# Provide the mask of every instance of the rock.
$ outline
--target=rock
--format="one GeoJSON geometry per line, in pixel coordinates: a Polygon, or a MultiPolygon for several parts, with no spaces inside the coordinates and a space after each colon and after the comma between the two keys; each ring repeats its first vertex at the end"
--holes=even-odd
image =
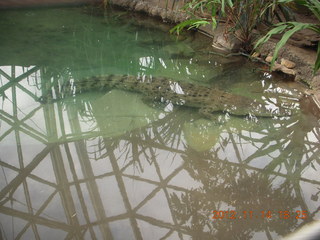
{"type": "Polygon", "coordinates": [[[296,74],[297,74],[295,70],[286,68],[287,67],[282,67],[281,70],[282,72],[289,75],[296,76],[296,74]]]}
{"type": "Polygon", "coordinates": [[[159,7],[155,6],[156,7],[151,7],[149,8],[149,12],[151,16],[161,16],[160,13],[161,13],[161,9],[159,7]]]}
{"type": "Polygon", "coordinates": [[[269,63],[271,63],[271,62],[273,58],[273,56],[270,56],[270,55],[266,57],[265,61],[269,63]]]}
{"type": "Polygon", "coordinates": [[[256,58],[260,56],[260,53],[256,52],[254,52],[251,56],[251,57],[256,58]]]}
{"type": "Polygon", "coordinates": [[[296,76],[296,74],[297,74],[295,70],[290,69],[280,64],[276,63],[275,63],[272,69],[274,71],[279,71],[289,75],[296,76]]]}
{"type": "Polygon", "coordinates": [[[213,34],[213,41],[212,46],[217,49],[224,51],[231,52],[238,52],[241,48],[241,42],[232,34],[228,33],[226,37],[225,28],[225,26],[221,24],[215,29],[214,30],[212,36],[213,34]]]}
{"type": "Polygon", "coordinates": [[[135,7],[136,12],[137,11],[141,11],[145,10],[147,6],[146,5],[144,2],[138,2],[135,7]]]}
{"type": "Polygon", "coordinates": [[[285,66],[286,68],[291,69],[295,68],[296,64],[293,62],[289,60],[282,58],[281,61],[281,65],[285,66]]]}
{"type": "Polygon", "coordinates": [[[320,73],[314,76],[313,77],[311,81],[312,85],[311,83],[312,90],[313,89],[318,92],[320,93],[320,73]]]}

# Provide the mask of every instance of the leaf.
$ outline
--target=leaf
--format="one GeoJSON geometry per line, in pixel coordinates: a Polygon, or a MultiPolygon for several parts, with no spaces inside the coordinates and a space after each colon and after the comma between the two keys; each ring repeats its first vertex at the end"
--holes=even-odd
{"type": "Polygon", "coordinates": [[[283,4],[279,4],[279,8],[284,17],[286,21],[294,21],[296,20],[294,12],[287,6],[283,4]]]}
{"type": "Polygon", "coordinates": [[[320,4],[319,0],[307,0],[309,1],[303,0],[296,0],[296,4],[297,3],[306,7],[317,17],[320,22],[320,4]]]}
{"type": "Polygon", "coordinates": [[[286,4],[291,2],[295,2],[295,0],[278,0],[278,3],[286,3],[286,4]]]}
{"type": "Polygon", "coordinates": [[[313,3],[309,5],[306,6],[314,13],[314,14],[318,19],[320,22],[320,4],[319,0],[309,0],[309,2],[313,3]],[[312,5],[314,6],[311,6],[312,5]]]}
{"type": "Polygon", "coordinates": [[[210,23],[206,20],[202,19],[189,19],[191,20],[187,20],[177,25],[171,29],[170,28],[170,32],[171,34],[175,32],[179,35],[181,31],[185,28],[189,29],[188,30],[192,28],[197,28],[203,25],[206,25],[210,23]]]}
{"type": "Polygon", "coordinates": [[[289,28],[293,26],[293,28],[289,30],[285,33],[277,44],[274,51],[273,58],[271,62],[271,68],[274,64],[274,63],[278,56],[279,51],[286,43],[291,36],[298,31],[305,29],[313,25],[311,24],[302,23],[296,22],[286,22],[288,23],[283,23],[284,26],[288,26],[286,27],[289,28]]]}
{"type": "Polygon", "coordinates": [[[199,20],[194,22],[188,27],[188,31],[189,30],[193,28],[199,28],[200,26],[204,26],[211,23],[207,22],[209,21],[203,20],[199,20]]]}
{"type": "Polygon", "coordinates": [[[224,16],[225,14],[225,0],[222,0],[221,3],[221,11],[224,16]]]}
{"type": "Polygon", "coordinates": [[[227,0],[228,5],[231,7],[233,7],[233,3],[232,0],[227,0]]]}
{"type": "Polygon", "coordinates": [[[272,35],[282,33],[287,27],[288,26],[282,24],[280,25],[274,25],[277,26],[277,27],[270,30],[264,37],[260,38],[256,44],[255,44],[254,48],[256,48],[260,46],[260,45],[265,43],[269,40],[272,35]]]}
{"type": "Polygon", "coordinates": [[[216,17],[212,17],[212,29],[215,29],[217,26],[217,22],[215,18],[216,17]]]}

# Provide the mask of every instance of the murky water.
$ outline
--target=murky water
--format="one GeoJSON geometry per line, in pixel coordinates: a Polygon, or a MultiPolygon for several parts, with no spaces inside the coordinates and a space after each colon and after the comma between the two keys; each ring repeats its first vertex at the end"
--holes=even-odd
{"type": "Polygon", "coordinates": [[[298,100],[300,85],[284,82],[278,77],[263,72],[255,65],[242,58],[224,58],[219,55],[208,53],[208,40],[194,34],[180,36],[179,40],[167,33],[169,27],[152,19],[119,11],[105,13],[89,8],[69,8],[8,11],[0,12],[0,166],[0,226],[2,239],[257,239],[277,239],[313,220],[320,219],[320,157],[320,141],[319,116],[312,109],[308,99],[298,100]],[[224,89],[229,92],[253,97],[271,107],[282,105],[294,112],[293,116],[272,118],[238,117],[220,112],[216,114],[217,121],[204,118],[195,109],[146,102],[140,94],[116,89],[91,91],[71,96],[63,95],[65,83],[74,83],[84,78],[100,74],[126,74],[144,76],[161,76],[202,85],[224,89]],[[55,101],[48,103],[40,102],[39,97],[52,92],[55,101]]]}

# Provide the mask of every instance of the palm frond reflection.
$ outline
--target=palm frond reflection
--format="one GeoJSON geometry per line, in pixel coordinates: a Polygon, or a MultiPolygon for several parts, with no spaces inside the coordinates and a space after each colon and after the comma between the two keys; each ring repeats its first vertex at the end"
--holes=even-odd
{"type": "MultiPolygon", "coordinates": [[[[0,164],[3,170],[1,177],[5,179],[0,192],[1,214],[3,229],[12,229],[10,218],[23,224],[23,230],[15,229],[14,236],[23,236],[30,230],[34,236],[39,236],[44,229],[51,233],[59,232],[63,238],[85,238],[97,239],[99,235],[107,239],[124,237],[139,239],[176,237],[180,239],[187,237],[206,239],[255,239],[262,234],[270,239],[286,234],[307,222],[319,218],[318,199],[320,184],[318,177],[320,132],[317,118],[306,101],[301,103],[302,113],[291,117],[268,119],[261,118],[256,121],[216,114],[222,121],[214,122],[201,118],[195,111],[181,107],[173,107],[172,111],[165,111],[163,105],[146,104],[139,95],[116,90],[96,91],[92,94],[71,95],[73,89],[61,87],[74,84],[76,77],[69,72],[60,75],[49,69],[41,69],[30,72],[36,82],[29,82],[18,72],[1,86],[1,94],[12,97],[2,99],[1,126],[0,164]],[[40,84],[42,91],[50,92],[55,101],[40,104],[34,96],[31,106],[24,113],[20,113],[23,103],[18,101],[14,88],[20,87],[19,97],[31,96],[28,84],[40,84]],[[235,211],[240,219],[212,219],[213,210],[222,211],[235,211]],[[308,211],[308,218],[297,218],[295,214],[285,220],[279,216],[279,211],[308,211]],[[261,211],[272,211],[271,218],[263,216],[261,211]],[[162,229],[162,233],[150,233],[148,229],[162,229]],[[116,229],[124,224],[126,228],[121,234],[116,229]],[[250,219],[249,211],[256,215],[250,219]]],[[[4,231],[4,236],[11,236],[9,232],[4,231]]],[[[4,79],[8,75],[1,72],[4,79]]],[[[42,96],[38,91],[35,96],[42,96]]]]}

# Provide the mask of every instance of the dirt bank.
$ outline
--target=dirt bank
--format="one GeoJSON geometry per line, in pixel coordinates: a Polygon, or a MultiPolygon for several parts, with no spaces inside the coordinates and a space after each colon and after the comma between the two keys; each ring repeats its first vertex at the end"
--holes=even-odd
{"type": "MultiPolygon", "coordinates": [[[[306,94],[310,95],[314,100],[316,105],[320,107],[320,72],[314,76],[313,71],[313,67],[316,57],[316,52],[313,45],[315,42],[319,41],[319,36],[307,30],[297,35],[280,51],[278,62],[273,71],[279,71],[292,76],[295,81],[299,81],[307,84],[310,89],[306,90],[306,94]]],[[[153,16],[162,18],[166,22],[178,23],[187,19],[188,15],[184,12],[181,9],[185,2],[184,0],[168,0],[164,1],[156,0],[109,0],[110,4],[132,10],[132,11],[143,12],[153,16]]],[[[213,38],[213,47],[225,50],[226,51],[237,51],[239,46],[236,39],[231,37],[226,40],[224,36],[223,25],[213,32],[210,28],[205,28],[201,29],[205,34],[213,38]]],[[[268,62],[276,44],[279,39],[272,39],[272,40],[259,49],[259,50],[255,57],[262,61],[268,62]]],[[[298,20],[301,21],[312,22],[313,19],[303,14],[298,16],[298,20]]]]}
{"type": "Polygon", "coordinates": [[[176,23],[186,20],[189,16],[187,14],[180,10],[183,6],[185,2],[184,0],[109,0],[108,3],[117,6],[130,9],[131,10],[139,12],[143,12],[156,17],[161,17],[165,21],[176,23]]]}

